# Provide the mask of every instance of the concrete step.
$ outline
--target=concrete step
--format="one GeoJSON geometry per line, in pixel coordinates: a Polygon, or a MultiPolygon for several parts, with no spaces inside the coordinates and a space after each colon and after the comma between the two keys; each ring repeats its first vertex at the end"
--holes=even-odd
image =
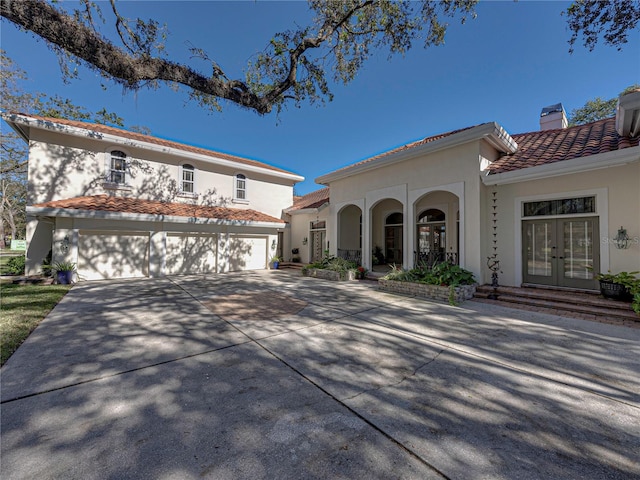
{"type": "Polygon", "coordinates": [[[598,321],[609,320],[616,320],[624,323],[631,322],[640,324],[640,317],[632,309],[630,303],[607,299],[594,292],[576,291],[530,288],[500,287],[497,290],[498,297],[496,301],[487,298],[493,293],[493,288],[487,285],[478,287],[475,298],[480,301],[497,303],[506,306],[540,311],[557,315],[589,319],[598,321]]]}
{"type": "Polygon", "coordinates": [[[297,262],[280,262],[279,267],[279,268],[290,269],[295,269],[302,270],[302,269],[305,265],[305,264],[297,262]]]}

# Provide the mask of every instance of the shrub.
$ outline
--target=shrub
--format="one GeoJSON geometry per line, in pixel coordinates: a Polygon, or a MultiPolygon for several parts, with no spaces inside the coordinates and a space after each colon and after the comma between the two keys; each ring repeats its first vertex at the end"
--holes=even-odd
{"type": "Polygon", "coordinates": [[[9,259],[5,267],[6,271],[9,275],[24,275],[25,271],[25,256],[16,256],[9,259]]]}
{"type": "Polygon", "coordinates": [[[459,266],[444,262],[433,266],[432,268],[428,268],[424,265],[420,265],[413,269],[409,270],[403,270],[398,268],[394,265],[391,272],[383,278],[391,280],[422,283],[432,285],[452,286],[469,285],[475,283],[473,273],[459,266]]]}

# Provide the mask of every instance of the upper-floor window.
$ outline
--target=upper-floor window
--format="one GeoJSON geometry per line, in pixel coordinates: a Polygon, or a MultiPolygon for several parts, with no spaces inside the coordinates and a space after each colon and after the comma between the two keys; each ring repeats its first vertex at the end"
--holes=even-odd
{"type": "Polygon", "coordinates": [[[235,178],[235,200],[247,200],[247,195],[246,176],[242,174],[237,174],[235,178]]]}
{"type": "Polygon", "coordinates": [[[181,192],[191,194],[195,193],[195,169],[193,165],[187,164],[183,164],[181,167],[181,192]]]}
{"type": "Polygon", "coordinates": [[[116,184],[126,184],[127,155],[121,151],[115,150],[110,152],[110,164],[109,181],[116,184]]]}

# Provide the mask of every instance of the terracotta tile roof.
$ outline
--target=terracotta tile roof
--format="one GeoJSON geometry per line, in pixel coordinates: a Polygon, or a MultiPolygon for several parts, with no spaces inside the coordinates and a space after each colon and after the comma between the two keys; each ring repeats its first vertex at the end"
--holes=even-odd
{"type": "Polygon", "coordinates": [[[403,145],[391,150],[387,151],[366,159],[331,172],[331,173],[335,173],[347,170],[357,166],[366,164],[378,159],[423,145],[427,144],[475,127],[476,126],[471,126],[428,137],[403,145]]]}
{"type": "Polygon", "coordinates": [[[489,168],[490,174],[496,174],[588,156],[638,146],[640,141],[640,137],[632,138],[618,136],[615,127],[615,116],[587,124],[568,128],[511,135],[518,145],[518,150],[513,154],[504,156],[493,162],[489,168]]]}
{"type": "Polygon", "coordinates": [[[113,212],[174,216],[182,217],[205,218],[231,221],[285,223],[283,220],[271,216],[251,209],[239,209],[216,206],[205,206],[182,203],[171,203],[139,199],[127,197],[117,197],[105,195],[86,196],[47,202],[33,205],[33,207],[113,212]]]}
{"type": "Polygon", "coordinates": [[[295,197],[293,206],[288,211],[293,211],[302,209],[313,208],[318,208],[324,204],[329,202],[330,191],[329,186],[310,193],[305,195],[301,197],[295,197]]]}
{"type": "Polygon", "coordinates": [[[145,142],[165,147],[181,150],[185,152],[203,155],[218,158],[252,166],[259,167],[283,173],[293,173],[261,162],[253,160],[184,144],[155,137],[110,126],[87,122],[48,117],[44,117],[36,115],[16,113],[39,121],[55,123],[63,125],[121,137],[141,142],[145,142]]]}

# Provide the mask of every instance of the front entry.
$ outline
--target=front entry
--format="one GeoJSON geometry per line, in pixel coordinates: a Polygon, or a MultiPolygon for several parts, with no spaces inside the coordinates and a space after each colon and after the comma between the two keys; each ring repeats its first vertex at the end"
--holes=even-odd
{"type": "Polygon", "coordinates": [[[386,262],[389,264],[402,264],[402,226],[385,226],[385,248],[386,262]]]}
{"type": "Polygon", "coordinates": [[[324,248],[326,241],[326,232],[327,231],[323,230],[310,231],[311,237],[311,262],[319,262],[323,259],[324,255],[324,248]]]}
{"type": "Polygon", "coordinates": [[[531,220],[523,221],[523,281],[527,283],[586,289],[597,289],[597,283],[595,277],[600,263],[599,252],[599,226],[597,217],[584,217],[580,218],[564,218],[531,220]]]}

